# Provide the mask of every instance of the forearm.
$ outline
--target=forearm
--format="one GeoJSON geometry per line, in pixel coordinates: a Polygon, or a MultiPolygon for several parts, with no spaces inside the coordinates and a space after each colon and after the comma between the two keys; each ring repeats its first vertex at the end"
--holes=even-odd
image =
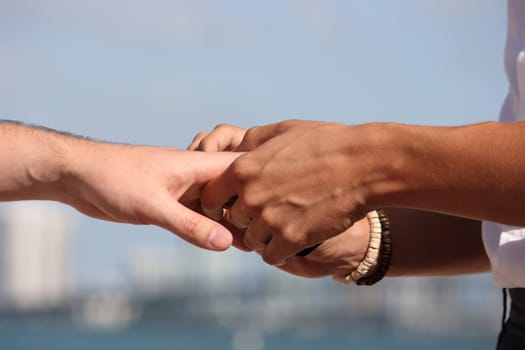
{"type": "Polygon", "coordinates": [[[388,276],[442,276],[477,273],[490,271],[490,264],[484,249],[481,236],[481,222],[474,220],[416,210],[387,208],[385,211],[390,221],[390,229],[392,236],[392,259],[388,276]]]}
{"type": "Polygon", "coordinates": [[[370,179],[378,179],[368,187],[367,204],[373,207],[382,206],[407,207],[433,211],[520,226],[525,225],[524,209],[525,205],[525,157],[522,152],[525,148],[525,122],[515,123],[484,123],[460,127],[427,127],[396,124],[376,124],[371,126],[380,135],[375,141],[388,144],[378,148],[383,153],[371,154],[371,172],[382,175],[370,175],[370,179]]]}

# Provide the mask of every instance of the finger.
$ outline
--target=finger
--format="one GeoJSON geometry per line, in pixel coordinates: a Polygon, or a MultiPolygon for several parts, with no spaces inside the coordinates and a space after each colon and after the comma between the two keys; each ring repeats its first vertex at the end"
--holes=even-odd
{"type": "Polygon", "coordinates": [[[233,241],[232,245],[236,247],[238,249],[242,251],[249,252],[253,251],[254,250],[248,247],[244,244],[244,234],[243,230],[236,228],[232,229],[233,241]]]}
{"type": "Polygon", "coordinates": [[[202,138],[198,147],[198,150],[208,152],[227,151],[231,151],[235,149],[241,142],[245,132],[245,129],[241,128],[231,125],[226,124],[222,124],[215,127],[213,131],[203,138],[202,138]]]}
{"type": "Polygon", "coordinates": [[[202,139],[204,139],[208,134],[208,132],[200,132],[194,137],[191,143],[187,148],[187,150],[192,151],[197,150],[202,139]]]}
{"type": "Polygon", "coordinates": [[[232,233],[233,239],[232,245],[239,249],[240,250],[247,252],[252,251],[252,249],[251,249],[244,244],[244,240],[245,230],[236,227],[227,220],[223,219],[219,222],[224,226],[232,233]]]}
{"type": "Polygon", "coordinates": [[[231,171],[231,165],[225,172],[207,183],[202,189],[201,194],[201,207],[206,215],[216,220],[221,220],[223,213],[223,209],[231,198],[237,195],[235,184],[236,180],[231,171]]]}
{"type": "Polygon", "coordinates": [[[290,258],[306,247],[298,247],[297,244],[282,239],[278,236],[274,235],[265,248],[263,252],[262,258],[267,264],[272,265],[279,266],[287,263],[290,258]]]}
{"type": "Polygon", "coordinates": [[[225,250],[231,246],[233,239],[232,234],[225,227],[214,221],[187,208],[178,202],[175,202],[164,214],[163,218],[156,224],[174,233],[183,239],[199,247],[211,250],[220,251],[225,250]]]}
{"type": "Polygon", "coordinates": [[[247,215],[244,208],[243,201],[237,197],[237,199],[232,203],[231,207],[228,211],[228,220],[234,225],[239,228],[244,229],[248,228],[250,223],[252,220],[251,216],[247,215]]]}
{"type": "Polygon", "coordinates": [[[288,120],[277,123],[271,124],[264,126],[253,127],[247,130],[241,143],[237,148],[236,151],[243,152],[251,151],[269,140],[279,135],[304,123],[304,121],[298,120],[288,120]]]}
{"type": "Polygon", "coordinates": [[[264,250],[272,238],[272,232],[267,229],[260,229],[261,224],[259,226],[256,220],[250,224],[247,229],[244,236],[244,244],[248,247],[252,249],[257,251],[264,250]]]}
{"type": "Polygon", "coordinates": [[[253,127],[247,130],[242,141],[236,149],[236,151],[243,152],[251,151],[264,143],[276,135],[277,127],[278,124],[269,124],[271,125],[253,127]]]}
{"type": "Polygon", "coordinates": [[[329,275],[324,271],[324,269],[320,267],[318,263],[302,258],[298,257],[291,257],[286,263],[276,267],[288,273],[307,278],[317,278],[329,275]]]}
{"type": "MultiPolygon", "coordinates": [[[[237,227],[232,223],[230,222],[229,215],[229,209],[225,209],[223,214],[223,218],[219,222],[229,229],[233,237],[233,241],[232,245],[239,249],[243,251],[252,251],[252,249],[248,247],[244,244],[244,237],[246,230],[237,227]]],[[[236,197],[232,197],[233,199],[238,198],[236,197]]]]}
{"type": "MultiPolygon", "coordinates": [[[[253,250],[244,244],[244,238],[245,230],[237,227],[228,221],[228,212],[229,211],[225,210],[225,214],[223,218],[218,222],[231,232],[233,239],[232,245],[238,249],[245,252],[249,252],[253,250]]],[[[194,210],[202,214],[202,210],[200,206],[194,210]]]]}

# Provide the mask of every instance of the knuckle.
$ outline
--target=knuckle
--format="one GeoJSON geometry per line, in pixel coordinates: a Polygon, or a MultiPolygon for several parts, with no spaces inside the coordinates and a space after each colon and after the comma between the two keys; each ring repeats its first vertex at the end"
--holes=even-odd
{"type": "Polygon", "coordinates": [[[232,208],[236,215],[237,214],[243,214],[249,212],[249,211],[252,207],[250,200],[248,199],[244,196],[242,196],[237,199],[234,205],[232,208]]]}
{"type": "Polygon", "coordinates": [[[258,142],[259,127],[255,126],[246,130],[243,140],[243,145],[249,150],[250,150],[256,147],[258,142]]]}
{"type": "Polygon", "coordinates": [[[265,208],[266,209],[263,209],[259,217],[259,220],[260,224],[271,229],[276,231],[280,231],[279,228],[281,228],[277,224],[275,218],[272,211],[265,208]]]}
{"type": "Polygon", "coordinates": [[[289,220],[289,216],[283,216],[282,212],[280,207],[264,207],[261,205],[259,218],[258,218],[260,225],[262,225],[273,232],[277,232],[279,236],[284,238],[293,237],[296,231],[292,226],[293,222],[289,220]]]}
{"type": "Polygon", "coordinates": [[[202,139],[199,145],[200,149],[204,151],[215,151],[217,147],[217,143],[215,139],[212,139],[208,137],[203,139],[202,139]]]}
{"type": "Polygon", "coordinates": [[[293,128],[301,124],[302,121],[298,119],[288,119],[290,120],[286,120],[279,123],[277,129],[279,134],[293,128]]]}
{"type": "MultiPolygon", "coordinates": [[[[245,211],[255,211],[259,212],[262,208],[263,202],[261,199],[261,194],[257,189],[252,186],[244,186],[244,187],[241,193],[242,198],[242,202],[240,203],[245,211]]],[[[263,219],[260,224],[266,224],[267,222],[263,219]]]]}
{"type": "Polygon", "coordinates": [[[243,151],[249,151],[253,150],[261,144],[262,142],[261,138],[264,134],[264,132],[260,132],[260,127],[256,126],[244,130],[243,138],[237,149],[243,151]]]}
{"type": "Polygon", "coordinates": [[[289,246],[297,245],[299,243],[298,240],[298,235],[296,230],[291,227],[291,226],[288,225],[282,228],[280,237],[283,243],[289,246]]]}
{"type": "Polygon", "coordinates": [[[183,233],[189,237],[190,238],[196,238],[198,235],[203,223],[203,221],[198,215],[192,214],[191,213],[186,215],[183,219],[182,224],[183,233]]]}
{"type": "Polygon", "coordinates": [[[250,139],[254,137],[257,133],[259,128],[258,126],[254,126],[246,130],[245,139],[250,139]]]}
{"type": "Polygon", "coordinates": [[[231,175],[237,180],[242,182],[247,180],[255,176],[258,172],[258,168],[256,163],[246,159],[244,156],[242,156],[230,166],[231,175]]]}

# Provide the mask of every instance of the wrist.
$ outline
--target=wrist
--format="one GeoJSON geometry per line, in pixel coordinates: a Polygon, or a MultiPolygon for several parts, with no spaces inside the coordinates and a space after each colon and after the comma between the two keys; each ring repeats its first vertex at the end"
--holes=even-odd
{"type": "Polygon", "coordinates": [[[345,284],[355,283],[359,285],[373,285],[382,279],[388,271],[390,265],[392,248],[391,243],[391,239],[389,225],[389,221],[382,209],[378,209],[367,213],[366,218],[368,225],[369,238],[365,254],[355,268],[350,272],[343,275],[333,275],[334,280],[340,283],[345,284]]]}
{"type": "Polygon", "coordinates": [[[95,149],[96,145],[103,145],[103,144],[72,135],[42,128],[28,129],[31,135],[28,139],[29,149],[29,155],[26,167],[27,176],[31,185],[29,189],[28,199],[54,200],[69,203],[71,198],[77,195],[79,185],[83,180],[83,174],[96,163],[96,159],[102,156],[100,151],[95,149]]]}
{"type": "Polygon", "coordinates": [[[115,151],[114,146],[121,146],[116,144],[94,141],[87,139],[67,136],[62,140],[61,151],[61,160],[58,166],[59,175],[58,187],[55,192],[59,197],[57,200],[70,204],[79,200],[79,198],[87,198],[93,187],[104,180],[108,167],[115,166],[115,161],[113,154],[115,151]]]}
{"type": "MultiPolygon", "coordinates": [[[[373,212],[377,220],[371,223],[371,229],[373,233],[376,228],[380,231],[379,235],[380,239],[379,245],[377,251],[377,259],[375,259],[364,276],[357,280],[355,284],[362,285],[371,285],[375,284],[384,278],[387,274],[391,265],[392,255],[392,237],[390,231],[390,222],[386,214],[381,208],[373,212]]],[[[370,217],[370,213],[366,216],[370,217]]]]}
{"type": "MultiPolygon", "coordinates": [[[[410,132],[405,125],[393,123],[369,123],[363,125],[347,127],[348,132],[346,138],[346,163],[352,165],[359,176],[350,176],[354,182],[353,187],[360,197],[362,207],[359,212],[366,213],[375,208],[393,204],[401,193],[408,190],[407,172],[410,166],[410,132]]],[[[355,192],[351,194],[356,198],[355,192]]]]}
{"type": "Polygon", "coordinates": [[[446,179],[442,173],[447,171],[442,148],[444,143],[445,129],[451,128],[441,128],[392,123],[372,123],[363,125],[364,129],[361,133],[365,136],[367,148],[362,151],[363,155],[362,159],[366,166],[363,184],[363,195],[365,206],[363,212],[367,212],[374,208],[390,206],[403,206],[424,205],[422,194],[427,194],[433,198],[439,198],[439,193],[444,190],[443,185],[439,179],[446,179]]]}
{"type": "Polygon", "coordinates": [[[66,177],[70,147],[68,144],[68,137],[55,132],[41,129],[28,129],[28,139],[27,143],[29,147],[26,153],[26,163],[25,165],[27,177],[29,180],[31,195],[32,199],[58,200],[61,196],[64,190],[64,184],[66,177]]]}

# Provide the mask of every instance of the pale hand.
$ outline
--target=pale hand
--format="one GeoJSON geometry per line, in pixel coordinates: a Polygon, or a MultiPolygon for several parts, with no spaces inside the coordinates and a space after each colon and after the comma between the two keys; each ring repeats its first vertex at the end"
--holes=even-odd
{"type": "Polygon", "coordinates": [[[187,241],[199,247],[214,250],[225,250],[233,243],[231,233],[223,226],[196,212],[199,208],[199,197],[202,186],[223,172],[238,155],[231,153],[208,153],[183,151],[169,148],[120,145],[86,142],[75,149],[76,154],[71,154],[75,160],[70,162],[67,185],[62,188],[59,200],[74,207],[84,214],[100,219],[133,224],[147,224],[156,225],[172,232],[187,241]]]}

